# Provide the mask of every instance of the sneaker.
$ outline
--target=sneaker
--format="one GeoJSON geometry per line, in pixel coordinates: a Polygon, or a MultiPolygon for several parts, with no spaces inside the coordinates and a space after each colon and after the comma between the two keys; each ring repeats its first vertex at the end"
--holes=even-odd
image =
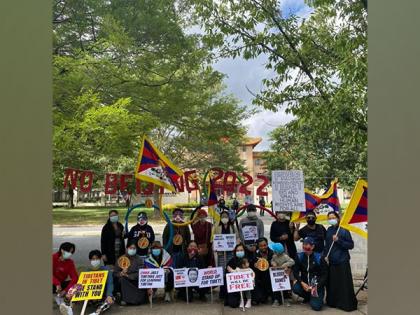
{"type": "Polygon", "coordinates": [[[169,292],[166,292],[165,295],[164,301],[167,302],[171,302],[171,297],[169,292]]]}
{"type": "Polygon", "coordinates": [[[291,305],[291,300],[289,299],[285,299],[285,305],[286,307],[290,307],[291,305]]]}
{"type": "Polygon", "coordinates": [[[126,306],[127,304],[125,301],[121,300],[120,303],[121,306],[126,306]]]}
{"type": "Polygon", "coordinates": [[[242,299],[239,306],[239,308],[243,308],[244,306],[244,302],[242,299]]]}
{"type": "Polygon", "coordinates": [[[64,301],[65,300],[61,297],[57,295],[53,297],[55,298],[54,299],[58,306],[62,304],[64,301]]]}
{"type": "Polygon", "coordinates": [[[69,306],[64,303],[60,304],[60,313],[63,315],[73,315],[73,311],[71,307],[72,306],[69,306]]]}
{"type": "Polygon", "coordinates": [[[251,300],[247,300],[246,305],[245,303],[245,308],[251,308],[251,300]]]}
{"type": "Polygon", "coordinates": [[[274,300],[274,302],[272,304],[273,307],[278,307],[280,305],[278,300],[274,300]]]}

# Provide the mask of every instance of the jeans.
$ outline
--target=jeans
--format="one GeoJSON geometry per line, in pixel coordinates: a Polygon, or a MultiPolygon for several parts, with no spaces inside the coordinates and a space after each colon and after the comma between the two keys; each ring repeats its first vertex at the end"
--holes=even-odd
{"type": "Polygon", "coordinates": [[[309,301],[311,308],[316,311],[320,311],[323,305],[324,293],[324,287],[320,287],[317,289],[318,295],[318,297],[313,297],[310,292],[308,292],[304,291],[304,290],[299,282],[298,282],[292,287],[293,292],[303,298],[304,298],[305,302],[309,301]]]}

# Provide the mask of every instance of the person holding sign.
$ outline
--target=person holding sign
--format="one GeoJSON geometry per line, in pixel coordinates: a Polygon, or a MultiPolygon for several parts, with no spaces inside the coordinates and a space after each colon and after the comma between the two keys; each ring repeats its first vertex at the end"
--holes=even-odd
{"type": "Polygon", "coordinates": [[[67,308],[70,301],[67,295],[69,289],[73,287],[77,283],[78,279],[78,274],[76,270],[74,262],[71,258],[75,251],[75,244],[68,242],[63,242],[60,246],[58,251],[52,255],[52,286],[53,294],[55,294],[55,300],[57,304],[60,308],[60,311],[64,314],[62,309],[67,308]]]}
{"type": "MultiPolygon", "coordinates": [[[[174,283],[173,274],[172,270],[169,268],[173,267],[173,261],[171,257],[167,251],[163,249],[162,244],[158,241],[154,241],[151,247],[151,251],[150,255],[146,258],[145,263],[145,268],[163,268],[165,272],[165,302],[171,302],[171,293],[174,287],[174,283]]],[[[155,292],[158,289],[154,289],[155,292]]]]}
{"type": "Polygon", "coordinates": [[[114,304],[114,300],[113,291],[114,289],[112,272],[110,266],[106,266],[102,265],[101,257],[103,257],[102,252],[98,250],[94,250],[89,253],[90,267],[87,271],[107,271],[108,275],[106,281],[105,292],[102,299],[94,304],[99,304],[95,312],[94,312],[89,315],[97,315],[102,313],[110,308],[114,304]]]}
{"type": "MultiPolygon", "coordinates": [[[[187,246],[191,239],[191,235],[189,226],[173,226],[174,234],[170,245],[167,250],[171,256],[173,260],[175,265],[177,260],[186,253],[187,246]]],[[[184,219],[184,211],[178,207],[173,210],[173,218],[172,222],[177,223],[183,223],[184,219]]],[[[170,234],[169,233],[170,229],[167,223],[162,234],[163,245],[166,249],[169,241],[170,234]]]]}
{"type": "Polygon", "coordinates": [[[115,276],[114,284],[116,289],[117,295],[121,305],[125,305],[129,304],[136,305],[147,303],[147,295],[145,289],[139,289],[138,286],[139,269],[144,268],[144,259],[137,254],[137,242],[134,238],[127,242],[127,253],[119,258],[114,268],[114,278],[115,276]]]}
{"type": "Polygon", "coordinates": [[[293,233],[294,235],[295,226],[286,216],[286,212],[282,211],[275,211],[277,220],[272,222],[270,230],[270,238],[272,242],[277,243],[281,243],[283,246],[287,255],[294,259],[295,259],[297,252],[296,246],[294,240],[293,233]]]}
{"type": "MultiPolygon", "coordinates": [[[[252,272],[253,278],[255,284],[255,272],[250,268],[250,264],[247,258],[245,257],[239,261],[239,265],[235,272],[244,272],[248,271],[252,272]]],[[[248,290],[243,292],[243,296],[244,294],[246,299],[246,305],[242,295],[241,300],[239,306],[239,308],[251,308],[251,291],[248,290]]]]}
{"type": "MultiPolygon", "coordinates": [[[[229,213],[226,211],[222,211],[220,215],[221,217],[219,225],[215,226],[214,233],[215,235],[224,234],[231,234],[235,235],[235,244],[239,238],[236,227],[233,222],[229,220],[229,213]]],[[[232,251],[217,251],[217,266],[225,269],[227,263],[233,256],[232,251]]],[[[226,292],[226,286],[224,285],[220,287],[219,296],[220,299],[224,299],[226,292]]]]}
{"type": "Polygon", "coordinates": [[[197,211],[197,216],[199,220],[191,225],[194,236],[194,240],[198,246],[199,251],[198,254],[202,257],[205,262],[207,266],[214,266],[214,258],[212,249],[211,236],[213,227],[211,223],[206,220],[208,216],[206,211],[203,208],[197,211]]]}
{"type": "MultiPolygon", "coordinates": [[[[241,243],[236,245],[233,251],[233,257],[228,261],[226,269],[226,273],[232,273],[236,271],[240,266],[241,265],[241,261],[245,256],[245,246],[241,243]]],[[[225,298],[225,306],[228,305],[233,308],[237,308],[240,304],[241,298],[239,292],[233,292],[231,293],[227,293],[226,297],[225,298]]]]}
{"type": "Polygon", "coordinates": [[[109,210],[109,217],[105,225],[103,226],[101,234],[101,249],[103,256],[103,260],[106,265],[114,266],[118,258],[125,253],[124,232],[124,228],[122,224],[118,221],[119,219],[117,210],[109,210]]]}
{"type": "Polygon", "coordinates": [[[148,253],[151,243],[155,240],[155,236],[153,228],[148,224],[148,218],[146,212],[142,211],[143,212],[139,212],[138,217],[137,216],[138,221],[136,225],[132,227],[129,233],[128,232],[128,237],[129,241],[135,240],[137,247],[137,254],[143,258],[147,257],[148,253]]]}
{"type": "Polygon", "coordinates": [[[315,242],[315,246],[314,251],[317,253],[322,253],[325,247],[326,230],[324,226],[316,223],[316,219],[317,219],[316,215],[314,211],[307,211],[305,216],[307,225],[299,230],[300,223],[296,223],[296,228],[294,232],[294,240],[297,241],[303,239],[307,237],[311,237],[315,242]]]}
{"type": "Polygon", "coordinates": [[[242,219],[239,224],[239,234],[241,241],[245,245],[248,252],[248,257],[251,261],[256,252],[256,242],[259,238],[264,237],[264,225],[261,219],[257,218],[257,211],[255,205],[251,204],[247,206],[247,217],[242,219]]]}
{"type": "Polygon", "coordinates": [[[255,258],[251,261],[253,268],[255,272],[255,288],[253,292],[253,304],[256,305],[262,303],[266,303],[269,296],[274,300],[273,291],[272,291],[270,275],[269,269],[273,255],[273,251],[268,247],[268,241],[264,236],[257,241],[258,249],[255,258]]]}
{"type": "Polygon", "coordinates": [[[323,305],[324,292],[328,274],[328,267],[324,259],[323,260],[320,253],[314,252],[315,246],[315,240],[310,237],[306,237],[303,241],[303,252],[298,253],[297,258],[293,267],[293,274],[294,278],[292,291],[304,299],[304,302],[309,302],[312,309],[316,311],[320,311],[323,305]]]}
{"type": "Polygon", "coordinates": [[[358,302],[355,295],[354,290],[352,274],[350,264],[350,256],[349,251],[355,247],[350,232],[347,230],[339,228],[340,217],[338,213],[334,211],[328,212],[328,221],[331,226],[328,228],[326,238],[326,246],[324,251],[324,255],[329,266],[329,275],[327,285],[327,294],[326,301],[328,306],[346,311],[352,311],[357,309],[358,302]]]}
{"type": "MultiPolygon", "coordinates": [[[[271,265],[273,268],[280,269],[284,270],[288,277],[291,273],[291,268],[295,263],[293,259],[288,256],[285,252],[283,245],[280,243],[273,243],[269,246],[273,253],[272,259],[271,261],[271,265]]],[[[278,291],[274,292],[273,293],[274,300],[273,302],[273,306],[279,306],[281,300],[282,301],[281,297],[281,293],[278,291]]],[[[287,302],[287,306],[290,306],[289,302],[287,302]]]]}
{"type": "MultiPolygon", "coordinates": [[[[190,241],[187,248],[187,254],[182,257],[177,263],[176,268],[193,268],[188,271],[189,282],[193,283],[197,282],[198,277],[198,273],[197,269],[202,269],[207,267],[202,257],[198,255],[198,244],[194,241],[190,241]]],[[[193,286],[195,287],[181,288],[178,289],[178,298],[187,301],[187,297],[186,290],[188,290],[188,302],[191,302],[193,299],[193,291],[197,291],[199,295],[200,300],[205,301],[207,300],[205,295],[209,288],[200,288],[197,286],[193,286]]]]}

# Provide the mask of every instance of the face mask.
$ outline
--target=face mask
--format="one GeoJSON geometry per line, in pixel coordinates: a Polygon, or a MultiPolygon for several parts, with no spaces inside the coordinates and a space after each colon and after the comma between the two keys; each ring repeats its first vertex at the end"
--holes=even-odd
{"type": "Polygon", "coordinates": [[[147,220],[141,219],[138,221],[138,224],[141,226],[145,226],[143,225],[147,224],[147,220]]]}
{"type": "Polygon", "coordinates": [[[156,257],[160,255],[161,251],[160,249],[152,249],[152,255],[156,257]]]}
{"type": "Polygon", "coordinates": [[[179,222],[183,221],[182,220],[182,217],[180,215],[176,215],[175,217],[174,215],[174,221],[179,222]]]}
{"type": "Polygon", "coordinates": [[[91,264],[94,269],[95,267],[95,269],[99,267],[101,263],[101,260],[97,259],[99,260],[91,260],[91,264]]]}
{"type": "Polygon", "coordinates": [[[236,253],[236,257],[241,258],[243,258],[245,254],[244,251],[237,251],[236,253]]]}
{"type": "Polygon", "coordinates": [[[188,248],[188,250],[187,250],[189,254],[195,254],[196,255],[198,253],[198,249],[194,248],[188,248]]]}
{"type": "Polygon", "coordinates": [[[286,218],[286,215],[282,213],[278,214],[277,218],[278,216],[278,219],[283,220],[286,218]]]}
{"type": "Polygon", "coordinates": [[[303,246],[303,251],[307,254],[311,254],[312,252],[312,248],[309,244],[308,246],[303,246]]]}
{"type": "Polygon", "coordinates": [[[309,224],[307,225],[314,225],[316,221],[316,219],[314,218],[309,218],[305,221],[309,224]]]}
{"type": "Polygon", "coordinates": [[[203,216],[201,219],[200,217],[200,222],[204,223],[206,220],[205,216],[204,218],[203,216]]]}
{"type": "Polygon", "coordinates": [[[130,249],[127,250],[128,255],[130,256],[134,256],[136,254],[137,250],[135,249],[130,248],[130,249]]]}
{"type": "Polygon", "coordinates": [[[256,212],[254,211],[249,212],[247,213],[248,217],[252,218],[250,217],[256,217],[256,212]]]}
{"type": "Polygon", "coordinates": [[[116,216],[110,216],[110,222],[114,223],[118,222],[118,218],[119,220],[118,216],[114,215],[116,216]]]}
{"type": "Polygon", "coordinates": [[[338,222],[338,220],[336,219],[330,219],[329,218],[328,223],[333,226],[337,224],[338,222]]]}
{"type": "Polygon", "coordinates": [[[70,252],[64,251],[62,255],[63,259],[69,259],[72,255],[72,253],[70,252]]]}
{"type": "Polygon", "coordinates": [[[227,224],[229,221],[229,219],[227,218],[222,218],[221,221],[223,224],[227,224]]]}

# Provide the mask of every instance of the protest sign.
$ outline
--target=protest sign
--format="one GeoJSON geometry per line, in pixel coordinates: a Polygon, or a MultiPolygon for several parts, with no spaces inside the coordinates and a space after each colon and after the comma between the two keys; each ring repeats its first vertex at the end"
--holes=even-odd
{"type": "Polygon", "coordinates": [[[287,275],[283,269],[270,268],[270,276],[272,288],[273,291],[280,291],[289,290],[291,289],[289,276],[287,275]]]}
{"type": "Polygon", "coordinates": [[[226,279],[227,289],[228,293],[235,292],[253,290],[254,288],[253,272],[251,271],[247,271],[243,272],[239,272],[227,273],[226,275],[226,279]]]}
{"type": "Polygon", "coordinates": [[[235,234],[216,234],[214,235],[213,244],[213,250],[216,251],[231,251],[235,248],[236,242],[236,238],[235,234]]]}
{"type": "Polygon", "coordinates": [[[79,301],[96,300],[101,299],[106,285],[106,280],[108,275],[108,271],[93,271],[91,272],[82,272],[79,277],[77,284],[78,284],[80,288],[72,297],[72,301],[79,301]]]}
{"type": "Polygon", "coordinates": [[[243,236],[245,241],[254,241],[258,239],[258,227],[255,225],[244,225],[243,227],[242,225],[242,230],[243,236]]]}
{"type": "Polygon", "coordinates": [[[177,269],[173,269],[174,277],[174,287],[177,288],[183,287],[198,286],[198,275],[199,271],[198,268],[181,268],[177,269]]]}
{"type": "Polygon", "coordinates": [[[153,288],[163,288],[165,287],[164,282],[164,269],[162,268],[157,268],[155,269],[139,269],[139,279],[138,286],[140,289],[153,288]]]}
{"type": "Polygon", "coordinates": [[[300,170],[277,170],[272,172],[272,191],[273,211],[290,211],[305,212],[306,210],[305,202],[304,181],[303,172],[300,170]]]}
{"type": "Polygon", "coordinates": [[[198,279],[199,287],[201,288],[217,286],[220,286],[224,284],[223,272],[223,268],[222,267],[218,267],[216,268],[210,268],[200,269],[198,275],[198,279]]]}

